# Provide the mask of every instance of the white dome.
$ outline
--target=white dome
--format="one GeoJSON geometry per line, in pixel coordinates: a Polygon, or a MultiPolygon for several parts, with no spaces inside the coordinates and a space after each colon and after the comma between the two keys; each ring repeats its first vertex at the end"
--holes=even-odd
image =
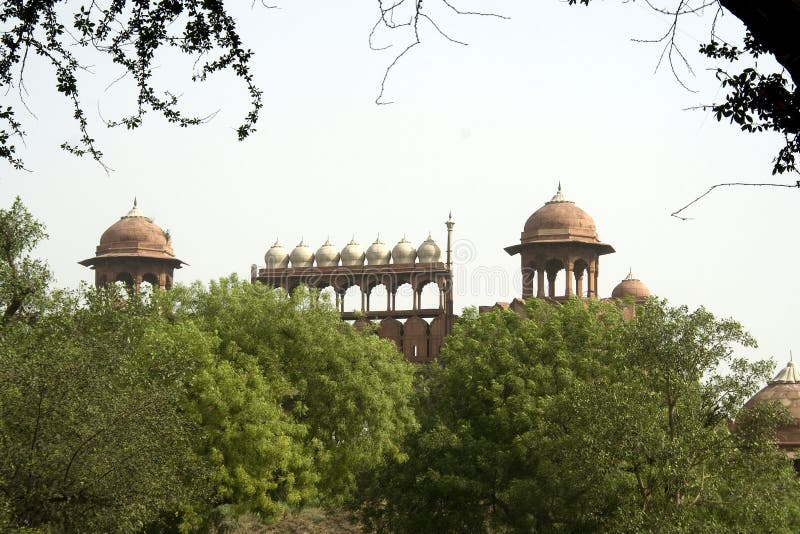
{"type": "Polygon", "coordinates": [[[315,256],[317,265],[319,267],[333,267],[338,266],[340,255],[335,246],[331,244],[328,238],[325,243],[318,249],[315,256]]]}
{"type": "Polygon", "coordinates": [[[374,243],[366,250],[366,258],[369,265],[384,265],[389,264],[391,256],[391,251],[387,245],[380,239],[380,235],[379,234],[374,243]]]}
{"type": "Polygon", "coordinates": [[[269,248],[264,257],[266,265],[266,269],[278,269],[287,268],[289,264],[289,255],[279,242],[277,239],[276,242],[269,248]]]}
{"type": "Polygon", "coordinates": [[[293,268],[310,267],[313,265],[314,258],[314,254],[301,238],[301,241],[292,251],[290,255],[291,265],[293,268]]]}
{"type": "Polygon", "coordinates": [[[432,263],[441,261],[441,250],[437,243],[434,241],[429,233],[427,239],[417,248],[418,261],[421,263],[432,263]]]}
{"type": "Polygon", "coordinates": [[[353,238],[344,248],[341,253],[342,266],[363,266],[365,258],[365,254],[363,250],[353,237],[353,238]]]}
{"type": "Polygon", "coordinates": [[[392,251],[393,264],[413,264],[416,258],[417,253],[415,248],[411,244],[404,236],[395,246],[392,251]]]}

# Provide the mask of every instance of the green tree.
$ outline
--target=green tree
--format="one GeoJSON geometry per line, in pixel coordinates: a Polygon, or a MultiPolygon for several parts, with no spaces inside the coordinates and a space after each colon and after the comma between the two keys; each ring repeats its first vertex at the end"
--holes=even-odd
{"type": "MultiPolygon", "coordinates": [[[[200,284],[167,292],[142,290],[130,293],[119,287],[67,291],[47,289],[43,279],[35,291],[9,292],[21,304],[0,325],[0,530],[82,531],[195,530],[209,527],[231,515],[252,512],[269,521],[288,508],[309,504],[339,504],[350,496],[357,475],[389,459],[402,461],[401,440],[416,425],[412,407],[411,368],[390,343],[343,323],[331,304],[302,289],[291,295],[231,278],[212,283],[208,290],[200,284]]],[[[29,275],[25,266],[41,264],[21,259],[44,230],[18,201],[11,217],[2,212],[13,253],[0,281],[4,289],[29,275]]]]}
{"type": "MultiPolygon", "coordinates": [[[[297,505],[307,502],[340,503],[349,496],[357,475],[388,459],[402,460],[400,445],[404,436],[416,424],[412,408],[411,367],[390,343],[373,335],[361,333],[341,321],[330,304],[301,288],[292,295],[260,285],[238,280],[233,277],[212,283],[207,291],[198,284],[187,290],[172,292],[179,303],[178,313],[219,337],[218,356],[234,374],[244,368],[257,368],[272,404],[270,410],[280,410],[280,426],[251,427],[245,424],[249,420],[235,422],[242,433],[228,435],[229,423],[224,420],[203,420],[203,425],[216,432],[212,448],[220,466],[216,482],[225,502],[238,503],[239,508],[274,514],[274,503],[297,505]],[[284,440],[260,451],[254,451],[252,431],[274,435],[281,427],[286,433],[284,440]],[[254,459],[259,454],[285,458],[279,477],[275,472],[254,470],[263,461],[254,459]],[[279,497],[262,506],[258,501],[265,487],[279,497]]],[[[219,401],[228,403],[229,393],[220,386],[219,401]]],[[[262,409],[252,415],[264,418],[262,409]]],[[[271,441],[263,436],[258,442],[271,441]]]]}
{"type": "Polygon", "coordinates": [[[23,312],[31,313],[24,307],[43,295],[52,275],[44,261],[30,257],[30,253],[42,239],[47,237],[42,223],[35,219],[22,203],[21,199],[17,196],[10,209],[0,209],[0,311],[2,315],[1,323],[6,323],[13,317],[23,312]]]}
{"type": "Polygon", "coordinates": [[[134,531],[157,518],[163,511],[178,510],[204,496],[208,489],[206,467],[193,450],[195,437],[201,429],[185,415],[185,383],[210,356],[212,340],[189,324],[168,324],[155,305],[112,291],[54,291],[47,298],[34,323],[12,321],[3,326],[0,335],[0,497],[8,506],[7,528],[23,527],[64,532],[87,531],[134,531]]]}
{"type": "Polygon", "coordinates": [[[527,320],[509,311],[464,316],[442,350],[443,367],[426,379],[419,405],[421,429],[407,440],[409,461],[392,464],[364,480],[362,516],[371,530],[463,532],[509,531],[526,532],[652,531],[656,532],[793,531],[800,522],[797,504],[800,490],[789,462],[774,446],[774,429],[782,414],[766,409],[739,419],[733,432],[727,424],[769,370],[769,363],[752,363],[733,357],[732,345],[753,343],[734,320],[718,320],[702,309],[693,312],[654,301],[638,308],[635,320],[623,322],[620,308],[614,303],[572,301],[557,307],[532,298],[528,303],[527,320]],[[717,374],[727,364],[730,373],[717,374]]]}

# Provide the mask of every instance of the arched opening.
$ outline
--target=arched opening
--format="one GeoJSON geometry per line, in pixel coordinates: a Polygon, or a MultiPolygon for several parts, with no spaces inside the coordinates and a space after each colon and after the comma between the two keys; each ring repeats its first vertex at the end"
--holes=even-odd
{"type": "Polygon", "coordinates": [[[344,312],[353,312],[362,310],[362,289],[357,285],[353,285],[348,287],[344,294],[343,309],[344,312]]]}
{"type": "Polygon", "coordinates": [[[428,324],[421,318],[414,316],[407,319],[403,326],[403,353],[408,361],[423,362],[428,360],[428,346],[427,342],[428,332],[428,324]]]}
{"type": "Polygon", "coordinates": [[[133,277],[130,273],[126,272],[122,272],[117,274],[115,278],[115,282],[119,282],[125,285],[129,289],[133,287],[134,281],[133,277]]]}
{"type": "Polygon", "coordinates": [[[150,285],[154,288],[159,287],[159,283],[158,276],[152,273],[147,273],[142,276],[142,282],[150,285]]]}
{"type": "Polygon", "coordinates": [[[331,308],[339,310],[339,304],[336,291],[334,287],[329,285],[319,290],[318,295],[319,301],[331,306],[331,308]]]}
{"type": "Polygon", "coordinates": [[[412,286],[408,283],[404,283],[397,288],[394,300],[394,310],[410,310],[414,309],[414,292],[412,286]]]}
{"type": "Polygon", "coordinates": [[[547,285],[546,296],[552,298],[560,297],[566,294],[566,277],[562,276],[558,277],[559,271],[564,270],[564,265],[562,261],[557,259],[549,259],[545,265],[545,270],[547,278],[547,285]]]}
{"type": "Polygon", "coordinates": [[[386,311],[389,309],[388,304],[388,297],[389,293],[386,286],[381,283],[372,287],[368,295],[368,309],[371,311],[386,311]]]}
{"type": "Polygon", "coordinates": [[[441,308],[441,295],[439,287],[436,282],[429,282],[423,286],[420,292],[420,301],[419,305],[420,309],[437,309],[441,308]]]}
{"type": "Polygon", "coordinates": [[[99,288],[104,286],[108,283],[108,279],[106,275],[102,274],[103,275],[98,275],[96,280],[96,284],[99,288]]]}

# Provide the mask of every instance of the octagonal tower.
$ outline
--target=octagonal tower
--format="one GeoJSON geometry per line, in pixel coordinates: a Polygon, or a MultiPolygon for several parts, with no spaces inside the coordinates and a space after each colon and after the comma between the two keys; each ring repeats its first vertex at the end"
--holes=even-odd
{"type": "Polygon", "coordinates": [[[175,257],[169,235],[141,212],[135,199],[132,209],[104,232],[96,249],[96,255],[79,263],[95,270],[95,286],[100,287],[109,283],[122,282],[129,286],[137,287],[144,281],[155,287],[168,290],[172,287],[174,269],[181,268],[185,263],[175,257]]]}
{"type": "Polygon", "coordinates": [[[534,285],[536,297],[564,300],[573,295],[590,298],[597,298],[597,285],[599,273],[599,256],[615,252],[613,247],[599,240],[594,221],[587,213],[565,198],[559,182],[558,192],[551,199],[529,217],[521,234],[520,244],[504,248],[511,255],[520,254],[523,285],[523,298],[534,296],[534,285]],[[557,295],[556,285],[557,279],[562,270],[566,276],[565,291],[557,295]]]}

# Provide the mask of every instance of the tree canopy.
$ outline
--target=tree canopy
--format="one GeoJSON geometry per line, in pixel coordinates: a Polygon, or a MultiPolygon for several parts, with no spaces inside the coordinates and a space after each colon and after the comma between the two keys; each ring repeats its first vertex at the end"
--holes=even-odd
{"type": "Polygon", "coordinates": [[[774,446],[774,425],[786,415],[770,406],[740,417],[739,408],[772,368],[769,362],[750,363],[733,355],[735,345],[754,343],[735,321],[717,319],[704,309],[672,308],[656,300],[637,308],[635,319],[625,322],[617,304],[574,300],[558,307],[532,298],[527,305],[527,320],[508,310],[463,316],[442,351],[442,369],[431,369],[418,410],[421,428],[407,439],[409,461],[391,464],[365,481],[361,511],[366,525],[375,531],[416,532],[424,530],[442,532],[634,532],[795,531],[800,523],[799,486],[789,460],[774,446]],[[729,366],[729,372],[721,374],[720,365],[729,366]]]}
{"type": "Polygon", "coordinates": [[[234,515],[253,512],[269,522],[287,509],[311,504],[336,505],[352,496],[358,476],[386,461],[403,461],[402,437],[415,426],[411,369],[391,343],[343,324],[331,303],[301,289],[292,295],[234,278],[163,291],[114,285],[103,289],[61,290],[46,286],[46,268],[25,255],[44,230],[17,199],[11,211],[0,211],[6,250],[11,251],[0,274],[3,303],[20,302],[0,325],[0,530],[130,532],[144,529],[195,531],[234,515]]]}

